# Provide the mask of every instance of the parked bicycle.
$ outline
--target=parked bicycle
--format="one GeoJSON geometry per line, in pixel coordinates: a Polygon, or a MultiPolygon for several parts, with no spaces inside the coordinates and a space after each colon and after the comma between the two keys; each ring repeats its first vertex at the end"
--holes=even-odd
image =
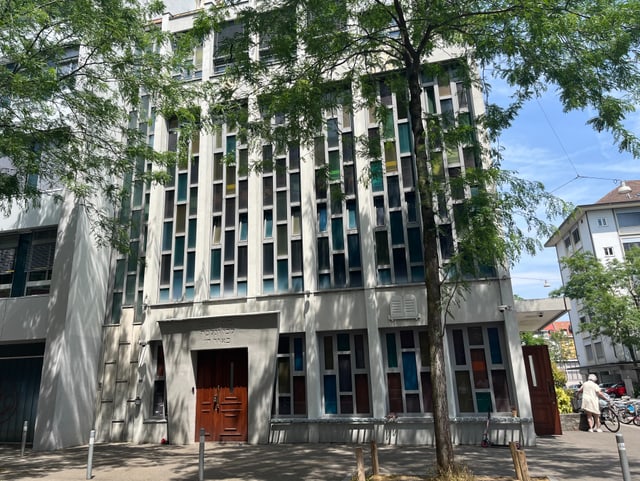
{"type": "Polygon", "coordinates": [[[607,405],[601,408],[600,421],[601,425],[611,432],[615,432],[619,431],[620,427],[620,420],[613,406],[613,402],[609,402],[607,405]]]}
{"type": "Polygon", "coordinates": [[[637,401],[633,401],[628,399],[626,400],[618,401],[614,401],[612,406],[616,413],[620,421],[625,424],[630,424],[632,423],[637,426],[640,426],[640,406],[637,401]]]}

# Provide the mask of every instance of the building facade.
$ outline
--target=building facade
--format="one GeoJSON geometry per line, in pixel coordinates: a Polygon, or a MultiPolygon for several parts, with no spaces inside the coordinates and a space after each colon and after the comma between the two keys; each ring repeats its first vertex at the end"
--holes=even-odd
{"type": "MultiPolygon", "coordinates": [[[[99,441],[191,443],[198,440],[201,427],[207,440],[258,443],[315,442],[352,442],[433,443],[432,392],[447,391],[454,443],[480,443],[489,410],[500,427],[494,434],[500,442],[516,440],[528,445],[536,442],[516,315],[501,306],[514,304],[508,274],[490,269],[474,281],[460,306],[454,307],[446,331],[447,386],[431,386],[426,327],[426,299],[419,205],[407,114],[400,101],[381,80],[378,93],[391,121],[382,126],[367,110],[338,109],[326,113],[326,126],[311,145],[291,144],[283,151],[267,143],[253,150],[235,126],[221,123],[215,132],[201,132],[181,143],[176,119],[160,117],[146,96],[130,117],[158,152],[188,148],[188,160],[170,171],[171,180],[164,186],[133,184],[130,207],[122,214],[132,221],[131,256],[119,258],[112,267],[114,283],[104,329],[104,347],[99,376],[95,429],[99,441]],[[383,159],[372,163],[359,156],[354,141],[360,136],[379,143],[383,159]],[[258,160],[266,167],[258,174],[247,168],[258,160]],[[369,186],[358,180],[372,172],[369,186]]],[[[482,95],[456,78],[454,68],[439,78],[424,78],[424,102],[433,114],[454,114],[470,123],[483,112],[482,95]]],[[[181,74],[186,82],[202,82],[216,77],[230,60],[216,46],[236,26],[232,24],[194,50],[193,68],[181,74]]],[[[448,179],[482,165],[473,148],[439,146],[431,153],[441,159],[442,175],[448,179]]],[[[451,254],[455,234],[454,205],[471,192],[459,191],[443,204],[439,255],[444,263],[451,254]]],[[[161,27],[177,34],[192,27],[194,12],[164,15],[161,27]]],[[[445,51],[429,61],[448,62],[445,51]]],[[[254,105],[258,99],[249,97],[245,104],[254,105]]]]}
{"type": "MultiPolygon", "coordinates": [[[[613,190],[593,204],[578,206],[572,215],[564,221],[555,235],[547,241],[546,247],[555,247],[559,260],[578,251],[591,252],[601,263],[614,259],[623,260],[626,251],[632,247],[640,245],[640,200],[637,194],[640,193],[640,181],[633,180],[624,182],[622,187],[613,190]]],[[[579,301],[572,300],[569,314],[582,380],[590,373],[595,373],[602,383],[625,382],[628,392],[633,393],[632,386],[638,383],[637,373],[633,366],[632,358],[627,348],[613,343],[609,338],[601,336],[593,336],[586,332],[582,332],[580,326],[586,319],[580,311],[579,301]]],[[[567,269],[560,269],[563,281],[568,280],[570,275],[567,269]]]]}
{"type": "MultiPolygon", "coordinates": [[[[160,117],[148,95],[131,111],[131,122],[157,151],[188,150],[185,161],[172,168],[166,185],[138,183],[126,178],[132,197],[119,215],[132,226],[129,256],[119,256],[93,243],[90,223],[81,207],[61,191],[61,203],[45,197],[39,209],[14,209],[0,224],[0,442],[19,442],[25,420],[34,449],[56,449],[86,443],[93,427],[98,441],[191,443],[198,440],[202,428],[207,440],[257,443],[338,442],[433,443],[432,393],[447,391],[453,439],[456,444],[480,444],[489,411],[493,420],[492,441],[502,444],[514,440],[528,446],[535,443],[532,409],[508,272],[485,268],[458,305],[452,305],[445,338],[447,386],[431,386],[419,198],[406,109],[380,78],[378,97],[389,113],[383,126],[367,109],[340,108],[326,114],[326,125],[310,145],[291,143],[283,150],[267,143],[252,149],[235,126],[221,123],[215,132],[201,132],[181,140],[176,119],[160,117]],[[358,137],[378,144],[383,158],[373,162],[360,156],[355,146],[358,137]],[[257,160],[266,167],[258,174],[247,167],[257,160]],[[367,186],[358,180],[370,176],[367,186]]],[[[432,114],[454,117],[471,126],[484,109],[481,93],[458,78],[447,51],[428,60],[448,66],[444,75],[423,78],[424,103],[432,114]]],[[[192,69],[178,73],[186,84],[210,80],[223,71],[231,59],[217,48],[221,39],[218,34],[194,50],[192,69]]],[[[446,181],[484,164],[472,146],[438,147],[432,149],[446,181]]],[[[455,243],[457,205],[472,192],[456,188],[441,202],[439,260],[446,264],[455,243]]],[[[157,21],[175,35],[192,28],[195,13],[176,10],[157,21]]],[[[231,22],[220,36],[230,34],[236,26],[231,22]]],[[[141,163],[139,170],[156,168],[141,163]]]]}

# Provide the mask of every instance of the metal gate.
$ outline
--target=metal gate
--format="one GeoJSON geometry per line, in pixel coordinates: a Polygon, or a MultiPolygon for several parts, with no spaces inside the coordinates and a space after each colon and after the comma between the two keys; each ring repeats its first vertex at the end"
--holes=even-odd
{"type": "Polygon", "coordinates": [[[27,442],[32,443],[36,418],[45,343],[40,343],[24,344],[0,345],[0,443],[17,443],[21,441],[24,421],[28,422],[27,442]]]}

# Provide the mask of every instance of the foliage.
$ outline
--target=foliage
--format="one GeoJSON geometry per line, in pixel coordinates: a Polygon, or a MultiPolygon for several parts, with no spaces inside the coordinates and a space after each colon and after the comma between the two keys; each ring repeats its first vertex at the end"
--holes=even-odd
{"type": "MultiPolygon", "coordinates": [[[[242,2],[216,3],[194,23],[197,39],[221,28],[226,17],[236,16],[245,30],[229,41],[237,57],[224,76],[206,84],[203,93],[209,105],[227,105],[251,94],[259,94],[259,104],[244,131],[259,142],[271,142],[282,150],[291,141],[310,144],[324,126],[324,113],[340,106],[369,109],[384,128],[386,111],[381,91],[392,91],[407,110],[419,194],[423,242],[432,385],[445,385],[444,326],[456,288],[471,278],[493,272],[540,248],[539,238],[551,233],[550,226],[542,219],[565,214],[565,206],[548,194],[540,183],[519,179],[515,173],[500,171],[500,150],[490,148],[490,142],[511,122],[524,102],[541,94],[550,84],[556,89],[566,110],[592,108],[596,113],[591,122],[596,129],[611,131],[620,147],[640,154],[638,139],[623,125],[624,116],[635,107],[640,85],[635,53],[638,46],[640,9],[639,2],[615,0],[577,1],[457,1],[299,0],[278,0],[251,7],[242,2]],[[504,109],[491,105],[468,122],[453,115],[430,113],[423,103],[422,78],[435,78],[448,84],[451,75],[463,85],[490,89],[485,77],[488,68],[514,88],[513,103],[504,109]],[[472,145],[480,161],[453,178],[446,173],[436,148],[455,147],[472,145]],[[438,256],[441,217],[454,218],[456,233],[455,256],[444,265],[438,256]],[[425,64],[444,44],[448,58],[440,63],[425,64]],[[241,54],[246,47],[270,52],[266,58],[241,54]],[[446,212],[446,197],[456,196],[456,212],[446,212]],[[274,126],[263,120],[279,116],[287,120],[274,126]]],[[[443,471],[454,465],[445,390],[438,390],[433,398],[437,466],[443,471]]],[[[359,154],[375,162],[382,158],[379,141],[375,147],[364,135],[359,141],[359,154]]],[[[371,167],[361,181],[369,182],[375,173],[371,167]]]]}
{"type": "Polygon", "coordinates": [[[565,388],[561,387],[556,384],[555,389],[558,407],[560,413],[562,414],[573,413],[573,408],[571,402],[571,398],[572,394],[565,388]]]}
{"type": "Polygon", "coordinates": [[[566,385],[567,381],[567,375],[563,370],[559,368],[556,362],[552,360],[551,362],[552,370],[553,377],[556,388],[562,388],[566,385]]]}
{"type": "Polygon", "coordinates": [[[546,343],[544,338],[540,336],[536,336],[533,332],[523,331],[519,333],[520,335],[522,345],[527,345],[531,346],[540,345],[545,345],[546,343]]]}
{"type": "Polygon", "coordinates": [[[640,282],[640,248],[635,247],[625,253],[625,259],[621,261],[614,259],[603,264],[593,254],[586,252],[577,252],[572,256],[561,260],[562,266],[570,271],[571,276],[564,286],[552,292],[552,296],[563,296],[579,301],[580,311],[587,320],[579,325],[580,330],[595,336],[602,335],[609,337],[613,342],[626,346],[633,357],[636,348],[640,348],[640,282]]]}
{"type": "Polygon", "coordinates": [[[135,126],[128,128],[128,109],[138,108],[141,91],[154,98],[159,106],[169,101],[173,81],[170,75],[171,66],[180,60],[178,55],[172,58],[161,55],[156,47],[165,42],[165,35],[149,21],[163,12],[163,3],[155,0],[143,3],[126,0],[73,0],[40,2],[33,0],[0,0],[0,96],[0,157],[3,169],[0,175],[0,208],[7,213],[16,203],[25,207],[37,204],[42,197],[65,189],[74,195],[78,204],[83,205],[96,229],[102,229],[99,239],[112,241],[123,248],[127,240],[121,236],[126,230],[120,219],[113,218],[113,210],[128,193],[131,183],[154,180],[154,174],[135,167],[148,161],[162,163],[172,159],[153,152],[135,126]]]}

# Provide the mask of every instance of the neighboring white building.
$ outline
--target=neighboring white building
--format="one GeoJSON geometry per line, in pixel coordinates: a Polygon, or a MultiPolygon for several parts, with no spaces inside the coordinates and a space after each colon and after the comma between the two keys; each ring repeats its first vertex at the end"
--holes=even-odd
{"type": "MultiPolygon", "coordinates": [[[[547,241],[545,247],[555,247],[559,260],[578,251],[591,252],[598,259],[603,262],[613,259],[623,260],[625,251],[634,246],[640,246],[640,180],[625,181],[622,186],[613,190],[593,204],[581,205],[563,222],[556,234],[547,241]]],[[[638,378],[628,350],[622,346],[613,344],[610,338],[592,335],[581,331],[580,326],[585,320],[584,315],[579,312],[579,301],[572,300],[569,314],[581,373],[585,380],[588,373],[597,373],[600,382],[610,382],[625,381],[629,392],[633,392],[629,383],[637,384],[638,378]]],[[[563,281],[568,280],[570,274],[566,268],[561,270],[563,281]]]]}

